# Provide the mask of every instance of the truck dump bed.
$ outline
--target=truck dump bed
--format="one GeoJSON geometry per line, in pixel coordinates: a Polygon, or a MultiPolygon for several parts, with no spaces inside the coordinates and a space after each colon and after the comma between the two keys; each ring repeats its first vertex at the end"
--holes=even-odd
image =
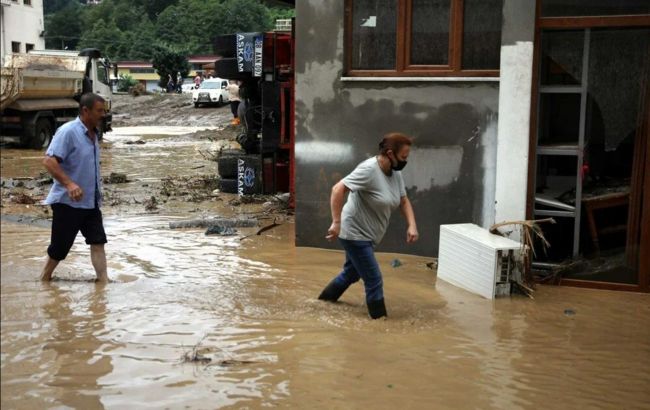
{"type": "Polygon", "coordinates": [[[6,55],[5,66],[1,68],[0,109],[10,108],[17,100],[61,98],[70,98],[81,92],[87,61],[87,57],[52,55],[18,54],[6,55]]]}

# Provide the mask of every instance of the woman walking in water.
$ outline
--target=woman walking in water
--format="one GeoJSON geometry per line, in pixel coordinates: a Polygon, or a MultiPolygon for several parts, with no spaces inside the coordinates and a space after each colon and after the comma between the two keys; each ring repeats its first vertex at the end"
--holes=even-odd
{"type": "Polygon", "coordinates": [[[346,257],[341,273],[332,280],[320,294],[319,299],[335,303],[350,285],[362,279],[364,284],[367,305],[370,317],[376,319],[387,315],[384,301],[382,276],[374,254],[374,249],[384,236],[392,211],[399,207],[407,222],[406,242],[411,244],[419,238],[414,213],[410,202],[407,197],[401,171],[406,166],[412,142],[411,138],[401,133],[390,133],[383,138],[379,145],[379,154],[360,163],[353,172],[334,185],[330,199],[332,219],[326,238],[332,242],[337,237],[345,250],[346,257]],[[350,193],[344,206],[345,195],[350,193]]]}

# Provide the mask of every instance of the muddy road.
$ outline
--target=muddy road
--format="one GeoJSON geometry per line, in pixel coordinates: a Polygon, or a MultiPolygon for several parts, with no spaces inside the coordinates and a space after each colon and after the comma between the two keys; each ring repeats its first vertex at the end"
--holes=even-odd
{"type": "MultiPolygon", "coordinates": [[[[103,142],[102,174],[123,173],[128,182],[105,183],[105,221],[110,284],[96,285],[87,247],[80,236],[67,259],[58,267],[52,284],[37,281],[49,240],[49,210],[38,204],[49,188],[48,176],[40,174],[41,152],[4,147],[0,150],[2,186],[1,259],[1,405],[3,409],[67,408],[84,409],[193,409],[277,407],[294,408],[432,408],[531,409],[546,408],[647,409],[650,398],[650,300],[649,295],[540,286],[533,300],[517,296],[491,302],[435,280],[435,271],[427,268],[428,258],[380,253],[389,320],[369,321],[361,285],[353,286],[336,305],[314,299],[344,261],[342,252],[295,247],[293,215],[278,198],[262,197],[245,200],[216,191],[216,163],[210,159],[221,146],[232,146],[228,107],[198,109],[204,118],[194,124],[163,123],[153,126],[141,118],[157,116],[158,108],[147,110],[144,99],[141,103],[103,142]],[[232,236],[206,236],[201,228],[169,229],[170,222],[218,216],[257,218],[258,227],[240,228],[232,236]],[[281,224],[257,236],[256,230],[275,221],[281,224]],[[403,264],[392,268],[395,257],[403,264]]],[[[122,107],[129,107],[135,100],[125,100],[122,107]]],[[[173,104],[163,99],[154,104],[173,104]]]]}

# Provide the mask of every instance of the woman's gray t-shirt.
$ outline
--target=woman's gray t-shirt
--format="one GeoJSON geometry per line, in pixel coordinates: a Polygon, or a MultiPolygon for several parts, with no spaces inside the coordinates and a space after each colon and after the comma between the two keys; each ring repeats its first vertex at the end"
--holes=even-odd
{"type": "Polygon", "coordinates": [[[387,228],[391,214],[399,205],[402,197],[406,196],[403,179],[400,171],[393,171],[391,176],[387,176],[380,168],[377,157],[371,157],[358,165],[355,170],[343,179],[344,185],[351,191],[342,211],[341,226],[339,237],[348,240],[359,240],[372,241],[375,246],[381,241],[387,228]]]}

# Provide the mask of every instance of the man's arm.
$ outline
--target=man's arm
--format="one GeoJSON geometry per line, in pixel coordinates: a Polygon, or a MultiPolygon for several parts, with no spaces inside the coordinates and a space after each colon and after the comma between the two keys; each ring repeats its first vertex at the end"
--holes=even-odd
{"type": "Polygon", "coordinates": [[[419,235],[417,229],[414,213],[410,202],[407,196],[401,197],[400,205],[400,209],[402,213],[407,221],[408,228],[407,229],[407,243],[411,243],[417,241],[419,235]]]}
{"type": "Polygon", "coordinates": [[[46,169],[52,176],[55,179],[64,186],[67,190],[70,197],[73,201],[79,201],[83,196],[83,192],[81,188],[73,181],[67,175],[60,166],[57,157],[48,155],[43,159],[43,164],[46,169]]]}

